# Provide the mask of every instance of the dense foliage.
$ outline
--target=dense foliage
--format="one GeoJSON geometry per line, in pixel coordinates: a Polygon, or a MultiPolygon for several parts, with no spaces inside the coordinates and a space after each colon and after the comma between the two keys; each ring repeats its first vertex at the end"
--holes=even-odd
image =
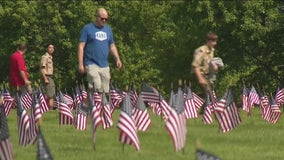
{"type": "MultiPolygon", "coordinates": [[[[218,80],[215,85],[219,92],[223,92],[230,84],[239,92],[243,81],[248,85],[255,84],[268,92],[274,92],[277,86],[284,82],[284,6],[283,0],[241,0],[237,1],[217,0],[213,1],[205,0],[153,1],[100,1],[77,1],[73,0],[51,1],[16,1],[2,0],[0,4],[0,46],[0,55],[1,63],[0,82],[7,83],[9,68],[9,57],[15,50],[18,42],[28,42],[28,52],[25,56],[31,80],[36,83],[40,80],[39,67],[39,59],[45,51],[45,43],[55,43],[56,49],[54,56],[56,84],[62,88],[69,88],[77,82],[82,80],[82,76],[77,73],[77,47],[79,34],[82,27],[93,20],[95,16],[95,12],[98,7],[104,7],[108,10],[110,17],[108,24],[112,27],[116,43],[123,62],[123,68],[119,70],[115,69],[114,63],[111,63],[112,71],[112,82],[121,89],[128,85],[135,84],[139,89],[141,82],[146,81],[157,87],[165,93],[169,93],[172,82],[176,88],[178,79],[190,81],[193,87],[197,86],[191,71],[192,56],[194,49],[204,43],[204,35],[209,31],[215,31],[220,37],[217,48],[217,56],[222,57],[226,67],[218,73],[218,80]]],[[[112,56],[109,61],[113,62],[112,56]]]]}

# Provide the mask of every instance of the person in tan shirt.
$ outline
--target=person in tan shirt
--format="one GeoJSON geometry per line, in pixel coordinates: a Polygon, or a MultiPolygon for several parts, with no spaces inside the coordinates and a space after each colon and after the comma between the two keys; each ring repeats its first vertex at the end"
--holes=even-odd
{"type": "Polygon", "coordinates": [[[206,95],[206,93],[211,93],[211,88],[213,84],[213,81],[211,81],[209,76],[210,72],[210,70],[213,70],[213,72],[217,72],[219,68],[217,64],[212,61],[214,58],[214,48],[217,44],[218,37],[215,33],[211,32],[209,32],[206,36],[206,43],[195,50],[192,63],[192,68],[197,78],[198,82],[201,86],[203,89],[204,94],[206,95]]]}
{"type": "Polygon", "coordinates": [[[56,108],[54,105],[55,86],[55,84],[53,78],[53,58],[52,56],[54,52],[54,48],[55,49],[53,44],[49,44],[47,47],[47,52],[42,56],[40,65],[40,69],[45,86],[46,92],[48,99],[49,103],[49,107],[52,107],[53,109],[57,109],[56,108]]]}

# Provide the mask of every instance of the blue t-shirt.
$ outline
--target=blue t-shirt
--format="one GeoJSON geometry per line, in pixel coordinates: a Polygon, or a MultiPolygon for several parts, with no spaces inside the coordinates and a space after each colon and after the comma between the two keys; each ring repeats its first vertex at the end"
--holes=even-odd
{"type": "Polygon", "coordinates": [[[86,25],[85,25],[81,31],[81,33],[79,41],[81,42],[85,42],[84,55],[84,64],[85,66],[93,64],[95,64],[101,67],[107,67],[109,66],[108,59],[109,49],[111,44],[114,43],[112,31],[110,27],[106,25],[102,27],[97,27],[94,23],[90,23],[86,25]]]}

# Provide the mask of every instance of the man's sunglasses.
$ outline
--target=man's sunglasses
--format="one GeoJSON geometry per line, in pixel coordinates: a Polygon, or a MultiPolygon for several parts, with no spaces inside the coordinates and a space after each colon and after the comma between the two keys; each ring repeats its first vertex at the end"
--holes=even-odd
{"type": "Polygon", "coordinates": [[[108,18],[100,18],[101,21],[108,21],[108,18]]]}

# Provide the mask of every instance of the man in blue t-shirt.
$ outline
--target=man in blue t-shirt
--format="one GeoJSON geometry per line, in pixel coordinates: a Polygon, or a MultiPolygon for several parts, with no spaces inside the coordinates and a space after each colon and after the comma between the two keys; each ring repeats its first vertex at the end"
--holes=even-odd
{"type": "Polygon", "coordinates": [[[101,93],[109,93],[110,71],[108,57],[109,51],[112,53],[116,61],[117,68],[122,68],[122,63],[119,56],[116,46],[114,42],[112,30],[109,26],[105,25],[108,19],[108,15],[107,11],[103,8],[98,8],[95,22],[90,23],[84,26],[81,31],[78,48],[78,52],[79,72],[83,74],[86,72],[87,76],[89,90],[95,87],[95,90],[101,93]]]}

